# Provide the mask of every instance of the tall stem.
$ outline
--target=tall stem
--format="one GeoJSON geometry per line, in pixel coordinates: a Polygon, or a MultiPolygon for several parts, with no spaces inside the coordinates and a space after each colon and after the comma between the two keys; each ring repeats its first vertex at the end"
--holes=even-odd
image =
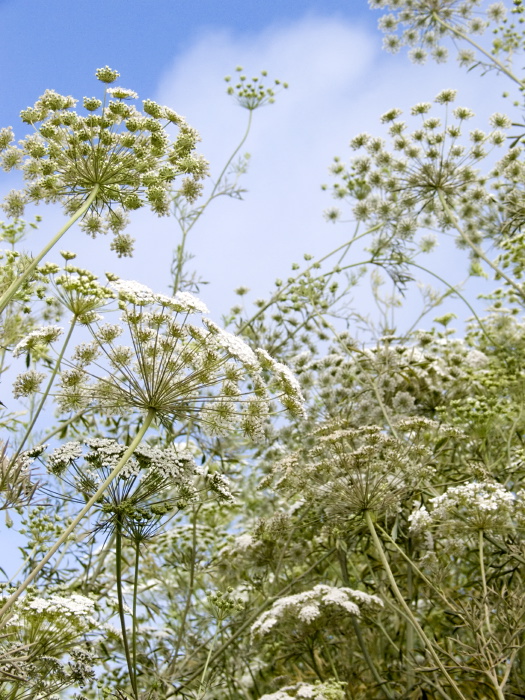
{"type": "MultiPolygon", "coordinates": [[[[107,488],[118,475],[139,445],[151,424],[156,414],[155,409],[149,409],[148,413],[140,429],[127,449],[117,465],[102,484],[96,492],[89,500],[76,517],[35,568],[13,594],[9,597],[0,610],[0,618],[8,611],[54,555],[61,545],[65,542],[92,507],[104,493],[107,488]]],[[[0,620],[0,628],[5,624],[7,620],[0,620]]]]}
{"type": "Polygon", "coordinates": [[[6,307],[12,300],[18,290],[33,273],[40,262],[70,228],[89,208],[97,196],[99,189],[98,183],[91,192],[88,198],[84,203],[32,261],[23,274],[16,278],[0,299],[0,314],[4,311],[6,307]]]}
{"type": "Polygon", "coordinates": [[[484,560],[484,535],[483,530],[480,529],[478,535],[478,544],[480,567],[482,581],[483,595],[483,601],[487,630],[490,635],[491,633],[491,626],[488,605],[487,587],[484,560]]]}
{"type": "MultiPolygon", "coordinates": [[[[390,700],[394,698],[384,681],[381,677],[368,650],[360,628],[357,616],[351,614],[351,620],[353,629],[366,662],[376,682],[385,696],[390,700]]],[[[346,552],[338,548],[338,556],[343,583],[345,587],[350,587],[350,582],[348,572],[346,552]]]]}
{"type": "Polygon", "coordinates": [[[122,633],[123,643],[130,680],[135,699],[138,700],[138,694],[135,679],[134,669],[130,653],[127,635],[122,587],[122,525],[121,516],[119,515],[116,521],[116,578],[119,615],[122,633]]]}
{"type": "Polygon", "coordinates": [[[56,375],[60,368],[61,362],[72,335],[78,317],[74,316],[71,322],[69,331],[65,340],[43,395],[30,423],[26,430],[24,435],[14,455],[12,456],[11,461],[14,464],[21,452],[27,440],[31,434],[35,424],[43,408],[53,384],[56,375]]]}
{"type": "Polygon", "coordinates": [[[136,539],[135,544],[134,580],[133,587],[133,597],[132,620],[133,625],[132,630],[132,645],[134,686],[138,698],[137,671],[137,642],[138,632],[137,609],[138,587],[138,578],[140,549],[140,543],[136,539]]]}
{"type": "Polygon", "coordinates": [[[385,570],[391,587],[398,601],[410,622],[434,661],[448,681],[462,700],[467,700],[457,685],[444,666],[436,652],[433,644],[415,618],[411,609],[406,602],[398,587],[375,528],[370,512],[366,510],[365,515],[365,520],[373,540],[377,552],[385,570]]]}
{"type": "Polygon", "coordinates": [[[523,81],[518,78],[510,71],[497,59],[493,55],[489,53],[467,35],[460,30],[449,24],[440,18],[438,14],[434,12],[433,16],[434,20],[438,22],[442,26],[455,35],[468,43],[490,60],[494,65],[508,77],[519,85],[523,85],[523,81]]]}

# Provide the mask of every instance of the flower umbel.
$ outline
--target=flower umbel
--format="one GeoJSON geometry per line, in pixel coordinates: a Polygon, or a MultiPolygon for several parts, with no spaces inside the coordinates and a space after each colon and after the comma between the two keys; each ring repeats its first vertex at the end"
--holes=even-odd
{"type": "MultiPolygon", "coordinates": [[[[245,433],[253,437],[261,436],[266,418],[270,409],[271,390],[291,413],[302,411],[302,398],[299,388],[281,366],[271,369],[270,385],[264,380],[261,364],[253,350],[239,338],[223,330],[205,318],[201,327],[188,322],[191,315],[204,313],[208,310],[200,300],[188,293],[179,293],[173,297],[153,293],[149,288],[135,282],[119,281],[111,284],[119,299],[123,325],[96,322],[90,325],[94,341],[77,347],[69,369],[62,372],[59,402],[63,410],[78,410],[93,403],[110,415],[136,410],[145,413],[153,410],[159,420],[169,426],[175,421],[193,420],[204,424],[213,433],[229,431],[238,423],[245,433]],[[116,345],[116,340],[126,328],[129,345],[116,345]],[[101,360],[109,373],[100,377],[101,360]]],[[[265,366],[269,366],[271,358],[265,359],[265,366]]]]}
{"type": "MultiPolygon", "coordinates": [[[[2,164],[5,170],[21,169],[27,182],[25,190],[9,192],[3,206],[9,216],[20,216],[26,202],[61,202],[69,215],[73,214],[96,192],[95,196],[83,218],[82,227],[92,235],[110,230],[118,237],[127,223],[126,212],[148,205],[157,215],[166,215],[169,209],[170,193],[178,176],[186,176],[180,190],[193,200],[199,193],[199,181],[207,174],[207,162],[193,153],[200,136],[178,113],[151,100],[143,100],[143,112],[129,102],[138,97],[134,92],[123,88],[107,88],[102,98],[84,98],[85,116],[75,110],[77,99],[48,90],[30,107],[21,112],[22,120],[36,129],[16,146],[10,145],[13,133],[4,130],[2,164]],[[165,129],[172,123],[180,129],[177,138],[171,143],[165,129]]],[[[107,67],[97,71],[97,78],[105,83],[118,74],[107,67]]]]}

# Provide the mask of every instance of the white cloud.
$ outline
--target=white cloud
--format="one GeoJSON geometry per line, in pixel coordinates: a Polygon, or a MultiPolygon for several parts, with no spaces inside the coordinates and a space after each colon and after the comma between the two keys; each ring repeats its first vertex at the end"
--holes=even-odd
{"type": "MultiPolygon", "coordinates": [[[[390,56],[380,52],[381,36],[337,19],[312,17],[250,37],[236,37],[224,32],[208,32],[183,56],[178,58],[159,84],[158,99],[182,111],[203,135],[202,151],[211,162],[212,172],[217,173],[242,132],[247,114],[224,96],[223,76],[240,63],[250,77],[261,69],[290,83],[290,89],[278,96],[276,104],[256,112],[254,128],[246,147],[253,157],[245,183],[249,191],[243,202],[229,201],[216,202],[204,216],[189,241],[189,249],[196,254],[195,267],[212,284],[201,292],[214,313],[224,312],[234,300],[231,290],[242,283],[252,288],[257,297],[268,293],[276,276],[287,276],[292,262],[300,260],[303,253],[323,254],[344,241],[345,229],[325,223],[321,212],[333,203],[328,194],[320,191],[320,183],[329,181],[327,169],[334,155],[349,156],[348,140],[359,131],[380,132],[379,116],[394,105],[406,109],[418,101],[431,100],[443,87],[459,88],[458,103],[472,106],[480,116],[479,125],[485,127],[489,113],[506,106],[497,97],[501,89],[492,74],[484,78],[462,71],[452,62],[441,67],[431,64],[424,67],[410,65],[406,56],[390,56]],[[487,88],[491,91],[491,102],[486,101],[487,88]]],[[[174,227],[171,220],[165,230],[170,237],[174,227]]],[[[464,270],[464,263],[458,251],[458,269],[464,270]]],[[[444,253],[450,273],[450,252],[444,253]]]]}
{"type": "MultiPolygon", "coordinates": [[[[325,223],[321,212],[333,203],[328,193],[320,191],[321,183],[330,181],[327,170],[335,154],[348,159],[350,137],[362,131],[380,133],[379,115],[395,105],[407,110],[415,102],[432,99],[444,87],[459,88],[458,103],[473,107],[479,117],[476,126],[485,127],[488,115],[507,106],[497,95],[507,86],[490,74],[483,78],[459,69],[453,62],[440,66],[430,64],[424,67],[410,65],[406,55],[389,56],[381,51],[381,35],[339,19],[311,15],[305,19],[266,30],[260,34],[234,35],[227,31],[211,30],[201,36],[184,54],[178,56],[160,80],[156,98],[180,111],[202,134],[201,152],[210,160],[212,173],[217,174],[244,131],[247,113],[225,94],[224,76],[241,64],[249,77],[263,70],[290,83],[290,89],[279,94],[275,104],[255,112],[253,129],[245,149],[252,154],[249,172],[243,181],[248,190],[242,202],[225,199],[214,202],[190,235],[189,250],[197,256],[191,264],[210,285],[202,287],[201,294],[216,318],[238,300],[231,290],[242,284],[253,289],[252,298],[268,295],[276,277],[287,277],[292,262],[301,261],[303,252],[320,255],[341,244],[350,229],[325,223]]],[[[77,230],[69,232],[58,247],[78,251],[78,263],[101,274],[108,268],[127,279],[136,279],[162,291],[168,289],[170,256],[178,241],[177,225],[173,219],[159,219],[144,210],[133,214],[130,231],[137,239],[137,253],[133,259],[118,260],[109,250],[108,239],[89,240],[77,230]]],[[[64,220],[57,210],[39,207],[45,223],[31,245],[35,251],[64,220]]],[[[451,250],[445,247],[437,256],[450,273],[451,250]]],[[[462,253],[453,251],[460,278],[464,265],[462,253]]]]}

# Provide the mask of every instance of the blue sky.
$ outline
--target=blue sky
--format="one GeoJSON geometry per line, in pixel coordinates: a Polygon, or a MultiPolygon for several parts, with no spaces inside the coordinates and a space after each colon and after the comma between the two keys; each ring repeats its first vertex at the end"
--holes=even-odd
{"type": "MultiPolygon", "coordinates": [[[[358,132],[382,133],[378,117],[393,106],[408,110],[415,102],[431,101],[442,88],[458,88],[458,104],[472,107],[478,115],[475,125],[485,129],[489,114],[509,107],[499,96],[507,86],[493,75],[468,74],[455,64],[413,66],[403,52],[394,56],[383,53],[376,25],[380,13],[369,11],[366,0],[0,0],[0,22],[3,29],[0,45],[0,126],[12,125],[19,139],[26,134],[17,114],[49,88],[80,98],[98,94],[101,85],[94,78],[94,69],[107,64],[121,72],[119,84],[136,90],[142,98],[154,98],[183,114],[202,134],[200,150],[209,161],[212,174],[218,174],[245,128],[246,114],[226,96],[223,78],[240,63],[250,76],[263,70],[290,83],[290,89],[278,96],[276,104],[258,111],[247,149],[253,157],[244,184],[248,190],[243,201],[221,200],[208,211],[188,241],[198,273],[211,283],[199,293],[217,321],[237,300],[232,290],[242,284],[251,288],[251,299],[270,294],[276,277],[287,278],[292,262],[301,261],[303,252],[319,256],[343,243],[352,226],[326,224],[322,212],[334,202],[319,186],[329,181],[328,168],[335,154],[349,159],[348,142],[358,132]]],[[[159,291],[168,291],[171,255],[178,242],[176,223],[141,210],[133,217],[129,232],[137,238],[135,258],[119,260],[111,253],[106,238],[90,239],[77,229],[69,232],[59,246],[79,253],[78,264],[100,273],[110,269],[125,279],[136,279],[159,291]]],[[[443,240],[432,261],[436,269],[455,280],[463,278],[465,255],[443,240]]],[[[28,249],[39,250],[65,221],[61,210],[50,206],[33,210],[44,218],[39,230],[27,243],[28,249]]],[[[401,319],[408,327],[421,306],[416,287],[410,289],[401,319]]],[[[353,302],[363,315],[373,311],[368,294],[359,291],[353,302]]],[[[3,175],[0,198],[17,183],[12,175],[3,175]]],[[[465,317],[465,309],[457,302],[453,309],[465,317]]],[[[57,253],[48,257],[60,261],[57,253]]]]}
{"type": "Polygon", "coordinates": [[[107,64],[117,67],[142,95],[154,91],[160,75],[204,33],[219,30],[226,30],[234,37],[255,35],[270,28],[292,23],[306,16],[336,18],[374,27],[376,19],[368,9],[366,0],[76,0],[0,0],[0,15],[4,32],[0,48],[1,73],[0,78],[0,115],[2,122],[14,120],[21,106],[28,104],[45,89],[51,86],[58,91],[69,92],[75,88],[80,92],[94,87],[91,78],[94,68],[107,64]]]}
{"type": "MultiPolygon", "coordinates": [[[[12,124],[19,139],[26,134],[17,114],[48,88],[80,98],[97,94],[101,85],[93,78],[95,68],[107,64],[121,72],[120,84],[174,108],[202,133],[200,150],[209,161],[212,175],[218,173],[243,132],[246,114],[225,95],[223,77],[241,63],[250,76],[263,70],[290,83],[290,90],[278,96],[276,104],[258,111],[246,150],[251,153],[250,169],[243,183],[248,191],[243,201],[219,201],[208,211],[189,241],[189,248],[196,256],[193,265],[209,284],[200,293],[216,319],[237,301],[231,290],[243,284],[253,289],[251,299],[269,294],[275,278],[288,276],[291,263],[301,259],[303,253],[320,255],[342,243],[348,228],[326,224],[321,213],[334,202],[319,187],[328,180],[328,167],[336,154],[348,159],[350,138],[361,131],[380,133],[379,115],[396,105],[406,110],[415,102],[431,100],[443,87],[459,88],[458,102],[474,108],[480,117],[476,125],[485,128],[489,114],[507,106],[498,98],[504,86],[491,74],[482,79],[459,68],[453,60],[444,65],[412,66],[404,52],[394,56],[381,51],[382,36],[376,28],[379,12],[370,11],[365,0],[83,0],[0,0],[0,21],[4,30],[0,50],[0,126],[12,124]]],[[[77,230],[69,233],[60,246],[78,252],[78,263],[100,273],[107,269],[165,291],[169,283],[169,263],[178,239],[174,220],[160,219],[142,210],[133,217],[129,232],[137,238],[137,253],[133,259],[119,260],[109,251],[107,239],[90,240],[77,230]]],[[[41,229],[27,246],[37,250],[63,222],[62,212],[51,207],[40,207],[34,211],[44,217],[41,229]]],[[[458,278],[462,276],[464,257],[442,246],[435,258],[458,278]]],[[[11,174],[4,176],[0,197],[17,183],[11,174]]],[[[409,300],[409,314],[415,313],[419,303],[416,292],[409,300]]]]}

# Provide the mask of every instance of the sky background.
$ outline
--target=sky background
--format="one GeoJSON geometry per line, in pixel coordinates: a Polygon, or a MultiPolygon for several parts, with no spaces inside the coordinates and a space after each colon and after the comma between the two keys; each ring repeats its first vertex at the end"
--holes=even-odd
{"type": "MultiPolygon", "coordinates": [[[[321,184],[330,181],[327,170],[335,155],[350,158],[349,140],[359,132],[382,133],[378,117],[393,106],[407,110],[418,101],[431,101],[442,88],[458,88],[458,104],[472,107],[478,116],[474,125],[485,129],[489,114],[509,107],[499,96],[508,86],[493,75],[468,74],[452,60],[444,65],[412,66],[404,52],[394,56],[381,51],[382,36],[375,26],[381,13],[370,11],[364,0],[57,0],[0,0],[0,126],[12,125],[18,139],[27,133],[17,114],[49,88],[78,97],[100,95],[101,84],[93,78],[95,69],[107,64],[122,74],[117,84],[136,90],[142,98],[152,98],[182,113],[201,133],[200,151],[210,162],[211,173],[216,176],[241,138],[248,115],[226,93],[223,78],[241,64],[249,77],[267,69],[270,77],[288,81],[290,88],[279,95],[275,104],[256,111],[252,133],[243,151],[251,154],[250,169],[242,183],[248,190],[242,202],[225,198],[213,204],[190,236],[189,249],[195,256],[192,265],[208,284],[199,292],[216,320],[237,301],[232,290],[243,284],[251,289],[250,300],[270,294],[276,277],[287,277],[292,263],[301,261],[303,253],[319,256],[342,244],[353,227],[326,223],[322,211],[334,204],[329,194],[321,190],[321,184]]],[[[77,263],[100,274],[109,269],[125,279],[135,279],[163,292],[168,291],[170,262],[179,237],[175,220],[161,219],[143,210],[135,213],[128,231],[137,238],[135,258],[119,260],[109,249],[109,241],[103,237],[93,240],[74,227],[58,246],[78,253],[77,263]]],[[[466,268],[465,255],[443,241],[432,260],[437,270],[454,280],[462,279],[466,268]]],[[[27,248],[37,252],[65,220],[59,208],[41,207],[32,211],[44,217],[39,231],[27,241],[27,248]]],[[[409,326],[421,305],[416,288],[410,288],[400,320],[409,326]]],[[[354,301],[363,315],[372,310],[368,293],[359,291],[354,301]]],[[[16,174],[4,174],[0,197],[20,183],[16,174]]],[[[14,564],[15,536],[10,541],[9,570],[14,564]]],[[[454,305],[457,314],[465,316],[464,306],[454,305]]],[[[53,252],[48,259],[62,260],[53,252]]]]}
{"type": "MultiPolygon", "coordinates": [[[[179,111],[201,134],[200,152],[210,161],[211,175],[217,175],[244,131],[247,115],[226,93],[223,78],[241,64],[249,77],[267,69],[270,77],[288,81],[290,88],[279,95],[275,104],[256,111],[252,132],[244,150],[251,154],[249,171],[242,183],[248,190],[242,202],[224,198],[212,205],[191,235],[188,248],[196,257],[191,264],[208,284],[199,293],[217,319],[237,301],[232,289],[244,284],[252,290],[249,299],[267,296],[276,277],[288,277],[291,263],[302,259],[303,252],[319,256],[343,243],[352,227],[325,223],[322,212],[334,202],[320,184],[331,181],[327,170],[335,155],[350,158],[349,139],[359,132],[381,133],[379,116],[394,105],[406,110],[418,101],[430,101],[444,87],[459,89],[458,103],[475,109],[478,127],[485,128],[490,114],[509,105],[499,97],[506,85],[494,75],[481,76],[461,70],[452,58],[446,65],[412,66],[404,50],[395,56],[381,51],[382,34],[375,28],[381,13],[369,10],[366,0],[124,0],[0,0],[0,22],[4,30],[0,50],[0,125],[12,125],[19,139],[27,133],[17,114],[49,88],[78,97],[99,95],[101,84],[93,78],[95,69],[106,64],[121,71],[118,84],[136,90],[142,98],[152,98],[179,111]]],[[[59,246],[79,253],[78,264],[101,274],[109,269],[126,279],[136,279],[160,291],[168,290],[170,261],[178,240],[177,223],[142,210],[134,214],[128,231],[137,239],[135,258],[120,260],[109,250],[109,241],[103,237],[94,241],[72,228],[59,246]]],[[[40,230],[26,245],[36,251],[64,221],[60,210],[41,206],[34,211],[44,217],[40,230]]],[[[455,279],[462,279],[466,260],[459,251],[442,244],[433,262],[455,279]]],[[[421,304],[415,289],[408,293],[406,315],[412,317],[421,304]]],[[[18,174],[5,174],[0,196],[17,185],[18,174]]],[[[359,294],[358,302],[368,311],[369,296],[359,294]]]]}

